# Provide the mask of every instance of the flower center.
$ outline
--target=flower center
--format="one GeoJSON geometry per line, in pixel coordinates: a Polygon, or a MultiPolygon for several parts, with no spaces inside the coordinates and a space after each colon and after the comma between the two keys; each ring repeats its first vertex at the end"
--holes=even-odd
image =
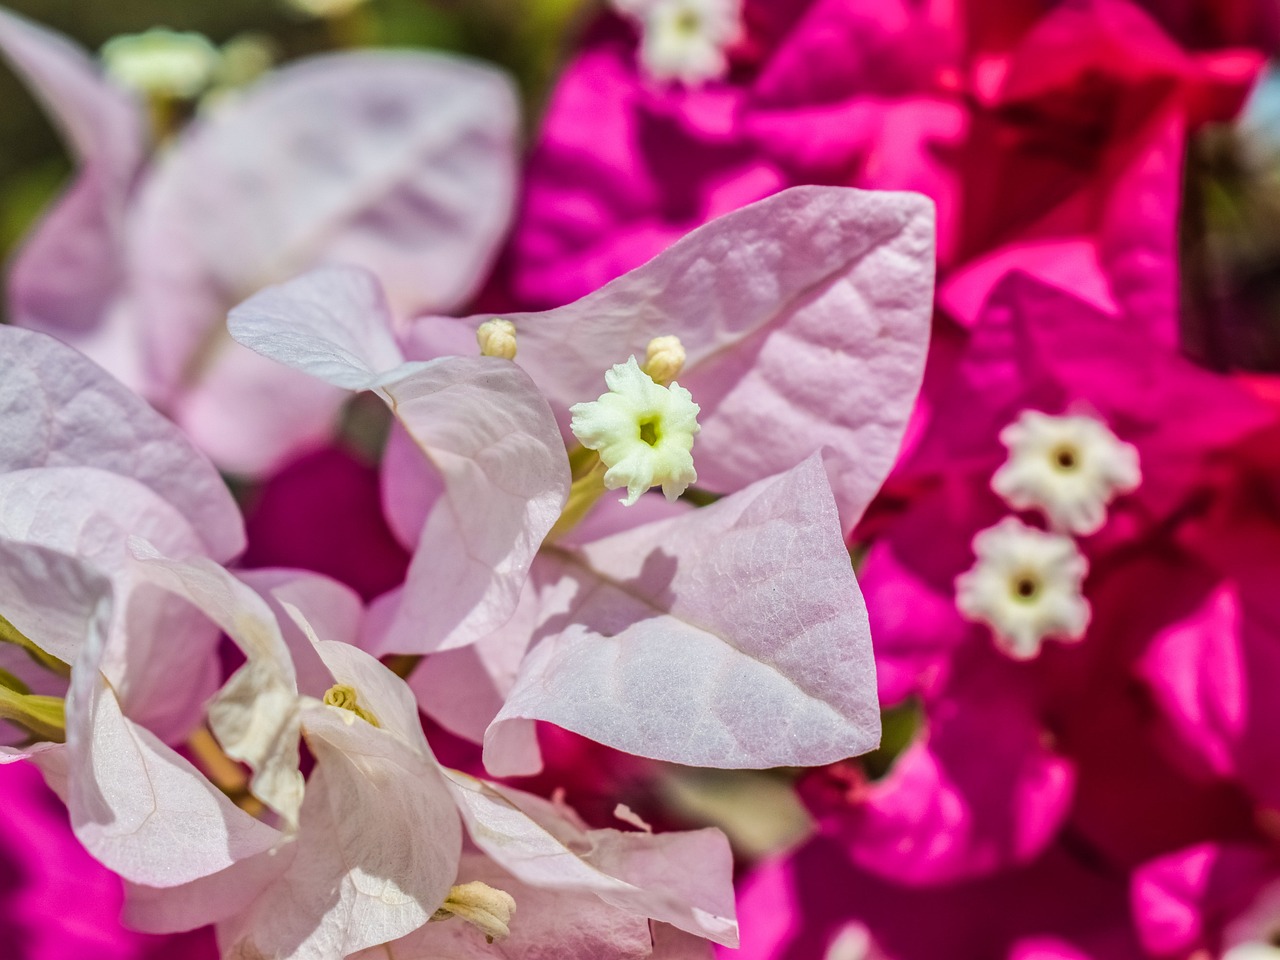
{"type": "Polygon", "coordinates": [[[643,420],[639,423],[639,435],[640,439],[651,447],[656,446],[660,438],[659,429],[660,420],[656,417],[643,420]]]}
{"type": "Polygon", "coordinates": [[[1018,600],[1028,602],[1034,599],[1040,591],[1040,583],[1038,577],[1028,572],[1022,572],[1015,576],[1011,582],[1013,596],[1018,600]]]}
{"type": "Polygon", "coordinates": [[[1079,467],[1081,458],[1077,449],[1068,445],[1061,445],[1054,450],[1051,457],[1051,461],[1057,469],[1063,472],[1071,472],[1079,467]]]}
{"type": "Polygon", "coordinates": [[[351,686],[344,684],[336,684],[328,689],[323,696],[324,703],[350,712],[376,727],[381,727],[374,715],[359,704],[356,690],[351,686]]]}
{"type": "Polygon", "coordinates": [[[698,35],[701,30],[701,20],[696,12],[689,9],[681,10],[676,17],[673,24],[676,31],[685,36],[692,37],[698,35]]]}

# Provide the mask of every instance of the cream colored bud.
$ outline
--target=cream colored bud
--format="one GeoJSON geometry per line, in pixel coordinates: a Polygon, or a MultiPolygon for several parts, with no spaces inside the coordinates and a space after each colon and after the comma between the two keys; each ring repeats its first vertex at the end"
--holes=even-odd
{"type": "Polygon", "coordinates": [[[483,933],[489,943],[504,939],[510,935],[509,925],[516,908],[516,902],[510,894],[480,881],[474,881],[452,887],[444,903],[431,917],[432,921],[443,921],[455,916],[473,925],[483,933]]]}
{"type": "Polygon", "coordinates": [[[481,324],[475,332],[482,356],[514,360],[517,351],[516,328],[512,322],[499,318],[494,318],[481,324]]]}
{"type": "Polygon", "coordinates": [[[668,386],[682,371],[687,356],[678,336],[661,336],[651,340],[647,346],[643,370],[657,383],[668,386]]]}

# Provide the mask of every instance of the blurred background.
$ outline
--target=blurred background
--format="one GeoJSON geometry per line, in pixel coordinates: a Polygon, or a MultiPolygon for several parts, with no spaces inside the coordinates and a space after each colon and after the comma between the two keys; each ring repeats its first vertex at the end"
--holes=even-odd
{"type": "MultiPolygon", "coordinates": [[[[582,25],[590,18],[596,5],[590,0],[375,0],[354,5],[338,0],[134,0],[112,3],[79,0],[12,0],[6,7],[65,34],[94,52],[113,36],[139,33],[156,26],[201,33],[220,46],[247,40],[280,63],[322,51],[362,46],[418,47],[455,51],[497,63],[512,73],[524,94],[529,117],[535,117],[557,69],[582,25]]],[[[0,66],[0,245],[0,256],[7,258],[39,212],[58,191],[72,166],[51,122],[6,66],[0,66]]]]}

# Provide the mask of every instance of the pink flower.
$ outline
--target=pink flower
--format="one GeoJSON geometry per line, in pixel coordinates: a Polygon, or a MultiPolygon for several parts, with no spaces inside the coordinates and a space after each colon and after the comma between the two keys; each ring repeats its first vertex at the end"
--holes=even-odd
{"type": "Polygon", "coordinates": [[[743,949],[737,953],[721,952],[721,958],[740,957],[744,960],[845,960],[929,960],[944,956],[961,960],[1007,957],[1019,960],[1131,960],[1141,955],[1128,921],[1124,877],[1099,870],[1062,846],[1054,846],[1032,864],[996,877],[930,889],[912,889],[882,879],[850,863],[838,847],[820,836],[789,856],[761,863],[742,883],[738,900],[743,923],[743,949]]]}
{"type": "Polygon", "coordinates": [[[257,289],[324,262],[349,262],[378,270],[400,315],[419,309],[449,310],[470,298],[487,268],[512,209],[515,96],[503,75],[480,65],[419,54],[346,53],[289,66],[201,114],[162,155],[148,157],[142,107],[69,42],[9,13],[0,12],[0,47],[49,107],[81,162],[80,176],[18,254],[10,281],[9,298],[14,322],[59,336],[82,350],[170,414],[228,471],[262,473],[300,449],[319,444],[329,433],[344,394],[244,352],[219,332],[228,307],[257,289]]]}
{"type": "MultiPolygon", "coordinates": [[[[940,262],[947,269],[973,262],[975,270],[945,289],[942,303],[967,324],[998,277],[1014,264],[1075,287],[1096,303],[1145,313],[1170,343],[1174,328],[1175,219],[1185,131],[1238,112],[1263,59],[1247,48],[1186,53],[1145,12],[1124,0],[1047,5],[1021,2],[936,4],[818,0],[777,10],[764,3],[746,3],[747,40],[732,51],[734,67],[725,81],[692,91],[654,86],[637,71],[632,41],[605,23],[561,78],[531,160],[525,203],[505,266],[512,294],[534,305],[562,304],[639,264],[686,231],[727,210],[792,184],[815,183],[922,191],[938,204],[940,262]]],[[[1227,30],[1232,44],[1253,38],[1227,30]]]]}

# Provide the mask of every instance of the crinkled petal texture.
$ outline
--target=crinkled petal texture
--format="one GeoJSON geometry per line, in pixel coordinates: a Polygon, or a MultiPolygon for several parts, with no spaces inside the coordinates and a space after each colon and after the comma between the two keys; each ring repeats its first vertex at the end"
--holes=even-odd
{"type": "Polygon", "coordinates": [[[209,724],[227,755],[250,766],[253,772],[249,787],[255,796],[282,817],[288,830],[296,829],[303,792],[303,779],[299,767],[300,708],[296,676],[290,653],[272,611],[265,600],[218,565],[202,558],[186,563],[164,559],[148,544],[135,540],[131,543],[142,577],[188,601],[212,620],[240,647],[247,661],[228,681],[209,705],[209,724]]]}
{"type": "Polygon", "coordinates": [[[526,373],[506,359],[455,356],[433,362],[405,364],[390,333],[391,318],[371,278],[362,272],[336,269],[315,272],[255,296],[234,310],[229,327],[236,338],[267,356],[348,389],[377,389],[417,448],[417,466],[425,457],[443,486],[421,530],[400,607],[379,651],[419,653],[468,645],[501,625],[514,611],[518,595],[539,544],[558,517],[569,490],[568,462],[551,410],[526,373]]]}
{"type": "Polygon", "coordinates": [[[523,882],[484,856],[464,853],[459,870],[458,882],[482,881],[513,896],[518,907],[510,925],[511,934],[498,946],[487,943],[483,932],[459,918],[428,924],[399,941],[358,954],[353,960],[385,960],[389,953],[399,960],[490,960],[496,955],[512,960],[646,960],[653,955],[649,922],[641,916],[610,905],[592,894],[569,892],[535,886],[523,882]]]}
{"type": "Polygon", "coordinates": [[[566,894],[591,894],[622,911],[667,923],[684,931],[734,947],[738,941],[732,886],[732,860],[725,836],[715,829],[658,834],[586,829],[561,807],[536,796],[452,772],[448,779],[469,834],[476,845],[504,870],[531,887],[554,890],[566,894]]]}
{"type": "Polygon", "coordinates": [[[392,313],[379,279],[365,269],[348,266],[318,268],[281,285],[264,289],[230,311],[227,327],[237,342],[264,356],[346,390],[376,389],[385,374],[393,374],[405,361],[394,337],[392,313]]]}
{"type": "Polygon", "coordinates": [[[416,653],[466,646],[497,628],[511,616],[536,551],[563,508],[570,484],[567,459],[549,407],[528,376],[507,360],[459,357],[442,360],[383,389],[401,423],[443,479],[444,491],[426,519],[412,559],[399,612],[380,650],[416,653]]]}
{"type": "MultiPolygon", "coordinates": [[[[920,195],[826,187],[798,187],[720,218],[694,231],[646,264],[568,306],[538,314],[507,314],[519,331],[518,363],[528,370],[566,424],[568,406],[598,396],[601,373],[633,354],[642,357],[651,338],[677,334],[688,356],[679,380],[702,408],[696,465],[702,486],[726,493],[790,467],[821,447],[829,444],[832,485],[846,528],[857,521],[893,463],[920,383],[930,330],[934,268],[933,204],[920,195]]],[[[466,319],[426,318],[409,329],[407,351],[412,358],[454,353],[484,317],[466,319]]]]}
{"type": "MultiPolygon", "coordinates": [[[[100,324],[108,323],[111,307],[124,282],[123,221],[130,190],[145,157],[146,131],[144,115],[133,95],[105,80],[96,64],[71,42],[5,10],[0,10],[0,53],[6,57],[44,103],[78,160],[80,169],[74,184],[43,218],[14,261],[9,280],[9,304],[14,322],[48,332],[92,352],[100,324]]],[[[126,358],[119,373],[125,374],[136,365],[126,358]]]]}
{"type": "Polygon", "coordinates": [[[415,703],[407,687],[373,658],[346,644],[322,641],[316,648],[337,682],[355,689],[359,704],[376,716],[378,727],[339,707],[316,706],[304,713],[304,734],[317,765],[307,784],[293,859],[287,870],[242,914],[220,926],[219,937],[230,957],[266,956],[304,960],[329,960],[407,935],[428,921],[455,881],[461,845],[461,827],[454,803],[422,734],[415,703]]]}
{"type": "Polygon", "coordinates": [[[244,549],[245,537],[239,510],[216,469],[180,430],[109,374],[74,350],[46,335],[0,326],[0,472],[39,467],[94,467],[137,480],[179,511],[198,532],[208,554],[223,562],[244,549]]]}
{"type": "MultiPolygon", "coordinates": [[[[66,799],[75,835],[98,860],[128,881],[158,888],[178,886],[223,871],[237,862],[272,848],[281,834],[238,808],[184,758],[122,713],[118,699],[99,670],[106,637],[101,629],[91,634],[74,666],[66,708],[67,730],[66,799]]],[[[61,776],[65,771],[46,769],[47,776],[61,776]]]]}
{"type": "Polygon", "coordinates": [[[495,775],[530,771],[531,758],[511,748],[509,738],[534,719],[547,720],[604,744],[635,754],[693,765],[747,768],[823,764],[867,751],[878,743],[880,730],[873,661],[866,612],[840,532],[835,506],[819,454],[786,473],[757,483],[709,507],[599,540],[576,551],[557,548],[550,556],[560,567],[558,578],[549,578],[537,643],[528,656],[505,705],[486,735],[485,763],[495,775]]]}
{"type": "Polygon", "coordinates": [[[95,667],[105,674],[126,715],[168,743],[182,740],[203,715],[204,705],[218,683],[217,632],[187,605],[148,586],[132,569],[126,543],[131,535],[145,536],[167,551],[182,556],[202,553],[202,544],[186,520],[152,490],[133,479],[93,468],[79,466],[18,470],[0,474],[0,534],[16,541],[45,546],[81,559],[110,577],[116,596],[110,643],[95,667]]]}
{"type": "Polygon", "coordinates": [[[202,446],[227,468],[251,472],[266,469],[300,444],[317,440],[326,433],[343,396],[251,358],[232,344],[209,340],[227,307],[260,289],[318,264],[342,262],[372,268],[385,283],[394,310],[451,309],[471,295],[486,271],[511,214],[515,184],[516,102],[509,81],[497,70],[458,58],[383,51],[335,54],[282,69],[192,127],[141,187],[131,235],[138,319],[152,395],[168,399],[185,391],[174,412],[202,446]],[[272,417],[238,417],[231,393],[273,397],[272,417]],[[204,378],[188,391],[181,380],[201,355],[204,378]]]}

